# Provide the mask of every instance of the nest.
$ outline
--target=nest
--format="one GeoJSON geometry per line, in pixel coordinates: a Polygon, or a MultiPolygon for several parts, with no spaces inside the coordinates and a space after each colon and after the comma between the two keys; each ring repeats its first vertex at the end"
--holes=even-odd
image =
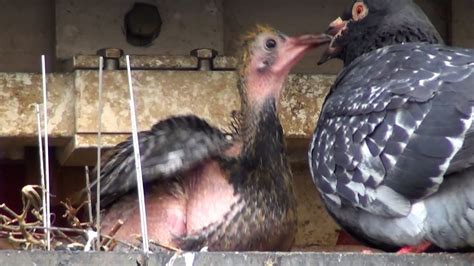
{"type": "MultiPolygon", "coordinates": [[[[5,204],[0,204],[0,238],[6,239],[12,248],[26,250],[46,250],[48,245],[47,240],[47,229],[43,223],[42,204],[41,196],[42,192],[42,187],[37,185],[27,185],[22,188],[21,192],[22,208],[22,212],[18,214],[5,204]]],[[[101,234],[100,238],[97,237],[97,232],[92,222],[85,222],[80,220],[77,216],[78,212],[90,202],[84,201],[79,207],[73,207],[69,200],[60,204],[64,207],[64,212],[63,217],[67,219],[68,227],[50,227],[50,243],[51,249],[58,250],[100,250],[109,251],[113,250],[119,241],[113,237],[123,224],[122,220],[118,220],[111,230],[105,234],[101,234]]],[[[121,243],[133,248],[137,248],[125,243],[121,243]]]]}
{"type": "MultiPolygon", "coordinates": [[[[7,240],[11,248],[25,250],[47,250],[48,246],[47,239],[47,229],[43,223],[43,217],[42,210],[43,206],[41,196],[43,192],[42,186],[34,185],[27,185],[22,188],[21,193],[22,206],[22,211],[19,215],[5,204],[0,204],[0,238],[7,240]]],[[[60,204],[64,209],[64,214],[61,216],[67,220],[67,227],[50,227],[50,244],[51,250],[68,250],[75,251],[79,250],[86,251],[94,250],[107,251],[112,251],[118,246],[124,247],[130,250],[139,250],[141,247],[113,238],[124,224],[122,220],[117,220],[113,227],[106,234],[101,233],[99,238],[93,220],[83,221],[78,217],[78,212],[86,206],[91,207],[89,201],[85,201],[75,208],[68,199],[60,204]]],[[[161,250],[178,251],[181,250],[161,244],[156,241],[150,240],[150,244],[161,250]]],[[[141,236],[137,235],[136,239],[141,241],[141,236]]]]}

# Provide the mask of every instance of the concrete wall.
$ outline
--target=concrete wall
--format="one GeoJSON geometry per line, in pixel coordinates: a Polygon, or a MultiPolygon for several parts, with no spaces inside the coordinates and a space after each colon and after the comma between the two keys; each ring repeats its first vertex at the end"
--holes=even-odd
{"type": "Polygon", "coordinates": [[[452,44],[457,46],[466,47],[474,47],[474,27],[472,23],[472,17],[474,13],[474,0],[453,0],[452,3],[452,15],[451,32],[452,44]]]}
{"type": "MultiPolygon", "coordinates": [[[[446,42],[450,43],[450,28],[451,6],[451,0],[414,0],[421,8],[425,12],[439,32],[442,37],[446,42]]],[[[474,34],[470,37],[474,38],[474,34]]],[[[459,1],[455,0],[453,1],[459,1]]]]}
{"type": "MultiPolygon", "coordinates": [[[[0,22],[3,26],[0,36],[0,71],[18,71],[39,72],[39,55],[44,54],[50,55],[48,62],[50,70],[56,57],[61,60],[77,54],[95,54],[96,50],[106,47],[119,47],[132,54],[152,54],[187,55],[191,49],[198,47],[210,47],[228,55],[234,55],[239,48],[238,40],[240,35],[256,23],[264,23],[272,25],[288,34],[296,34],[319,31],[323,31],[331,20],[340,15],[341,11],[351,0],[297,0],[293,1],[279,0],[243,0],[235,1],[213,0],[141,0],[158,6],[163,20],[162,34],[150,47],[138,48],[127,44],[122,30],[123,24],[123,17],[135,1],[129,0],[105,0],[101,1],[85,0],[30,0],[14,1],[0,0],[0,22]]],[[[474,47],[474,30],[470,22],[470,15],[474,13],[474,2],[470,0],[416,0],[429,16],[447,42],[458,46],[474,47]]],[[[316,68],[315,63],[322,51],[314,51],[297,66],[295,72],[333,74],[340,70],[340,63],[335,61],[328,63],[321,67],[316,68]]]]}
{"type": "MultiPolygon", "coordinates": [[[[41,54],[54,55],[54,0],[24,0],[16,1],[0,0],[0,25],[2,25],[0,32],[0,72],[38,72],[40,68],[40,58],[41,54]]],[[[48,68],[50,69],[53,60],[48,60],[48,68]]]]}
{"type": "MultiPolygon", "coordinates": [[[[126,43],[122,30],[123,16],[132,5],[134,1],[126,0],[107,0],[99,2],[95,1],[66,0],[58,1],[56,6],[57,34],[56,52],[59,59],[68,58],[75,54],[93,54],[98,49],[105,47],[119,47],[132,54],[154,54],[187,55],[191,49],[198,47],[211,47],[227,55],[235,55],[239,48],[239,38],[242,33],[247,31],[257,23],[269,24],[288,34],[296,34],[325,31],[328,22],[339,16],[350,0],[333,0],[329,2],[322,0],[299,0],[295,1],[277,0],[242,0],[238,1],[206,0],[193,1],[189,0],[171,1],[146,0],[159,7],[163,20],[162,34],[150,47],[144,48],[134,47],[126,43]]],[[[426,12],[445,39],[449,39],[450,19],[450,2],[446,0],[416,0],[426,12]]],[[[314,63],[319,59],[322,49],[311,53],[296,67],[295,72],[308,73],[334,74],[338,72],[341,66],[340,62],[334,61],[328,63],[323,66],[316,68],[314,63]]]]}
{"type": "Polygon", "coordinates": [[[126,53],[135,54],[188,55],[191,49],[202,47],[211,47],[222,53],[223,49],[222,37],[223,33],[222,0],[147,0],[143,1],[121,0],[104,0],[100,1],[90,0],[63,0],[56,3],[56,21],[57,39],[56,52],[59,59],[69,58],[76,54],[95,54],[96,50],[108,47],[115,47],[123,49],[126,53]],[[160,35],[150,47],[135,47],[127,43],[123,30],[123,20],[125,15],[135,2],[146,2],[158,6],[163,23],[160,35]]]}

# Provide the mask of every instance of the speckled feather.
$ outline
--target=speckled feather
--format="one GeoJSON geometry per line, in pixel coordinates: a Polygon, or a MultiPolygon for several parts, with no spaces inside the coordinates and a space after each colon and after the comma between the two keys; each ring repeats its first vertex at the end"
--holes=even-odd
{"type": "Polygon", "coordinates": [[[472,150],[472,123],[474,100],[474,50],[450,48],[440,45],[414,43],[387,47],[361,56],[344,69],[334,84],[321,113],[310,152],[312,174],[322,196],[334,206],[351,206],[381,217],[392,218],[408,216],[414,203],[436,193],[448,173],[454,173],[471,167],[474,162],[474,154],[472,150]]]}
{"type": "Polygon", "coordinates": [[[313,150],[311,154],[313,159],[313,171],[318,174],[317,182],[321,190],[330,199],[342,204],[341,199],[356,206],[387,216],[406,215],[409,207],[409,200],[419,199],[427,196],[436,191],[455,154],[460,150],[467,131],[472,124],[471,117],[474,98],[474,51],[459,49],[446,50],[444,46],[412,44],[381,49],[358,58],[339,76],[325,104],[316,130],[313,150]],[[400,200],[400,205],[386,205],[375,196],[380,187],[387,187],[392,190],[393,196],[400,200]],[[397,67],[393,68],[393,61],[398,61],[397,67]],[[397,58],[406,58],[403,62],[397,58]],[[435,66],[434,72],[429,66],[435,66]],[[436,142],[440,145],[429,145],[436,142]]]}
{"type": "Polygon", "coordinates": [[[474,73],[474,50],[455,48],[443,45],[438,33],[423,11],[411,0],[354,0],[341,17],[342,24],[335,24],[339,33],[324,59],[338,58],[344,61],[345,66],[333,85],[322,109],[309,153],[311,173],[329,212],[344,229],[360,240],[377,248],[393,251],[405,246],[417,246],[427,242],[446,250],[470,249],[474,247],[474,141],[473,137],[474,73]]]}

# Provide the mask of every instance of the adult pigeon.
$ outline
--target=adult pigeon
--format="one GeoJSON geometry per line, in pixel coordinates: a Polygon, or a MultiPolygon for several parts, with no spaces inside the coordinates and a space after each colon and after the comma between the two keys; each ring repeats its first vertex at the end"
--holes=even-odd
{"type": "Polygon", "coordinates": [[[359,0],[353,2],[340,18],[330,24],[328,31],[334,37],[320,63],[335,57],[343,60],[345,66],[333,85],[322,109],[309,152],[309,162],[313,179],[329,212],[346,231],[359,240],[384,250],[406,252],[424,251],[430,246],[449,251],[474,248],[474,132],[473,117],[474,95],[474,50],[455,48],[443,45],[440,36],[421,9],[412,0],[359,0]]]}
{"type": "MultiPolygon", "coordinates": [[[[239,70],[238,87],[242,98],[240,118],[236,130],[230,140],[225,133],[198,117],[192,115],[168,118],[155,124],[151,130],[138,134],[144,181],[146,185],[146,204],[149,238],[161,244],[185,250],[199,250],[206,247],[210,250],[288,250],[293,243],[296,229],[296,203],[292,185],[292,177],[286,155],[283,132],[278,117],[278,104],[283,85],[290,70],[308,50],[331,40],[330,36],[324,34],[289,37],[273,29],[261,26],[245,37],[242,60],[239,70]]],[[[128,139],[114,148],[104,160],[101,172],[101,206],[105,208],[102,225],[102,232],[107,233],[120,218],[124,223],[113,237],[133,244],[140,233],[140,222],[136,191],[136,182],[132,140],[128,139]]]]}

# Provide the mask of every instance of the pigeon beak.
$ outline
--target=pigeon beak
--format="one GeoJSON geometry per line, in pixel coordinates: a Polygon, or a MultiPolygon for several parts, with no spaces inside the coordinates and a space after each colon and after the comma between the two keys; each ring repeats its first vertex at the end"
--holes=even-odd
{"type": "Polygon", "coordinates": [[[331,35],[325,34],[314,35],[312,34],[307,34],[309,35],[304,35],[297,37],[289,38],[287,41],[295,46],[309,46],[309,48],[314,48],[324,44],[329,43],[332,39],[331,35]]]}
{"type": "Polygon", "coordinates": [[[331,59],[336,57],[340,52],[343,48],[334,46],[334,43],[337,37],[341,36],[343,33],[347,28],[347,23],[350,21],[345,21],[338,17],[337,19],[330,23],[327,30],[326,29],[326,33],[332,36],[332,40],[326,51],[324,53],[318,63],[318,65],[324,64],[326,62],[331,59]]]}
{"type": "Polygon", "coordinates": [[[318,47],[324,44],[329,43],[332,39],[331,35],[324,34],[314,35],[304,35],[297,37],[286,37],[285,41],[279,48],[279,60],[273,67],[274,72],[280,74],[290,70],[304,55],[310,49],[318,47]]]}
{"type": "Polygon", "coordinates": [[[333,36],[337,35],[338,33],[346,27],[348,21],[345,21],[340,18],[342,17],[338,17],[337,19],[330,23],[326,31],[326,34],[333,36]]]}

